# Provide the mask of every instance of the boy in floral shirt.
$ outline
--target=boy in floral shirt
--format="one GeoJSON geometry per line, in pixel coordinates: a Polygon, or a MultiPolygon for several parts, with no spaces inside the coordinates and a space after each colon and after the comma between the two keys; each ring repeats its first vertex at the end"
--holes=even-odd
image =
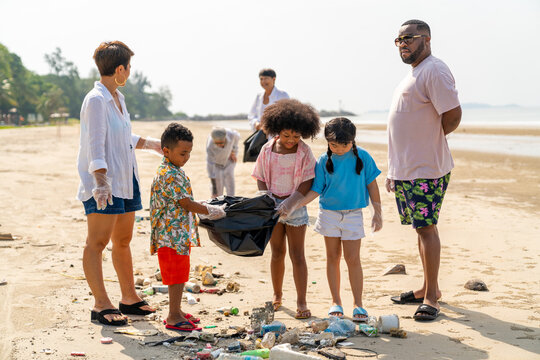
{"type": "Polygon", "coordinates": [[[197,220],[193,213],[198,213],[200,217],[204,217],[214,220],[225,217],[225,211],[219,206],[204,204],[194,201],[190,181],[182,168],[189,159],[193,144],[193,136],[190,130],[177,123],[171,123],[162,134],[161,141],[164,157],[162,163],[159,167],[152,183],[150,204],[151,226],[151,254],[157,253],[163,283],[169,287],[169,313],[165,322],[167,328],[182,331],[202,330],[194,324],[200,321],[181,310],[181,301],[184,284],[188,281],[190,265],[189,256],[191,246],[201,246],[197,226],[197,220]]]}

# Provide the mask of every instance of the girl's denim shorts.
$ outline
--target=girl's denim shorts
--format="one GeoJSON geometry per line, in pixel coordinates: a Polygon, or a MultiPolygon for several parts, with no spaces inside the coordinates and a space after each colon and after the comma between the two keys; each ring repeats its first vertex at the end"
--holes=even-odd
{"type": "MultiPolygon", "coordinates": [[[[287,218],[283,219],[280,216],[279,222],[288,225],[296,227],[306,225],[309,223],[309,218],[306,206],[305,206],[296,210],[290,215],[287,218]]],[[[284,199],[276,199],[276,206],[280,204],[284,199]]]]}
{"type": "Polygon", "coordinates": [[[88,200],[83,202],[86,216],[93,213],[104,214],[122,214],[135,211],[142,210],[142,205],[140,191],[138,183],[134,173],[133,178],[133,199],[126,199],[120,198],[113,196],[113,205],[108,204],[104,210],[97,210],[97,204],[93,197],[88,200]]]}

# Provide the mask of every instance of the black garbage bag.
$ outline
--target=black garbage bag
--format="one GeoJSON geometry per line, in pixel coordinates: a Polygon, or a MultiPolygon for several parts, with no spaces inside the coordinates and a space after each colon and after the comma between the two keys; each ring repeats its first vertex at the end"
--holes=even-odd
{"type": "Polygon", "coordinates": [[[249,136],[244,142],[244,149],[243,162],[255,162],[260,152],[262,147],[267,141],[267,136],[262,130],[258,130],[249,136]]]}
{"type": "Polygon", "coordinates": [[[250,198],[231,196],[221,196],[213,199],[207,203],[214,205],[222,205],[226,203],[225,210],[227,214],[225,218],[216,220],[201,219],[199,225],[207,230],[210,240],[223,250],[228,253],[239,256],[259,256],[263,255],[265,248],[269,241],[274,227],[278,220],[275,209],[275,203],[273,199],[266,195],[250,198]]]}

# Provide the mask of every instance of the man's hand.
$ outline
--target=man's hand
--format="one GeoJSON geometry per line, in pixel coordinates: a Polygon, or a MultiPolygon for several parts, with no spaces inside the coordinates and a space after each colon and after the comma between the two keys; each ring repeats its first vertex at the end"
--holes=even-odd
{"type": "Polygon", "coordinates": [[[385,182],[385,185],[387,192],[393,192],[395,191],[395,187],[394,180],[387,178],[385,182]]]}
{"type": "Polygon", "coordinates": [[[237,162],[237,158],[235,153],[233,152],[231,152],[230,156],[230,160],[235,163],[237,162]]]}

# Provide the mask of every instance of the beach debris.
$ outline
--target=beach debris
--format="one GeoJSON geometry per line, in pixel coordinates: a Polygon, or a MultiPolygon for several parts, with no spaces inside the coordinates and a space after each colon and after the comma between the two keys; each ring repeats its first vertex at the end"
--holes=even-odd
{"type": "Polygon", "coordinates": [[[390,266],[384,270],[383,275],[383,276],[393,274],[406,274],[405,264],[397,264],[395,265],[390,266]]]}
{"type": "Polygon", "coordinates": [[[102,337],[100,340],[101,343],[104,344],[112,344],[113,340],[113,338],[109,337],[102,337]]]}
{"type": "Polygon", "coordinates": [[[202,279],[203,286],[204,285],[208,286],[212,286],[216,285],[217,282],[210,271],[206,271],[203,276],[202,279]]]}
{"type": "Polygon", "coordinates": [[[488,287],[487,286],[482,280],[477,279],[473,279],[468,281],[467,281],[465,285],[463,286],[467,289],[475,291],[488,291],[488,287]]]}
{"type": "Polygon", "coordinates": [[[229,292],[238,292],[240,289],[240,285],[236,282],[232,281],[227,284],[226,289],[229,292]]]}
{"type": "Polygon", "coordinates": [[[299,341],[299,332],[297,328],[287,331],[279,337],[279,342],[280,344],[287,343],[294,345],[298,343],[299,341]]]}
{"type": "Polygon", "coordinates": [[[54,350],[53,350],[49,348],[45,348],[41,350],[41,352],[47,355],[50,355],[54,353],[54,350]]]}
{"type": "Polygon", "coordinates": [[[360,325],[359,323],[359,328],[360,332],[369,337],[377,337],[379,332],[378,328],[371,325],[369,325],[365,323],[361,323],[360,325]]]}
{"type": "Polygon", "coordinates": [[[194,293],[198,293],[202,291],[201,290],[200,285],[193,281],[189,281],[185,283],[184,290],[188,292],[194,293]]]}
{"type": "Polygon", "coordinates": [[[197,265],[194,269],[195,274],[196,274],[200,276],[204,276],[204,273],[208,272],[212,273],[213,266],[207,265],[197,265]]]}
{"type": "Polygon", "coordinates": [[[11,233],[0,233],[0,241],[14,241],[15,239],[12,235],[11,233]]]}
{"type": "Polygon", "coordinates": [[[160,270],[161,269],[157,269],[154,274],[154,278],[155,277],[157,281],[162,281],[162,276],[160,270]]]}
{"type": "Polygon", "coordinates": [[[320,320],[318,321],[311,321],[310,325],[314,333],[318,333],[327,329],[329,325],[329,321],[327,320],[320,320]]]}
{"type": "Polygon", "coordinates": [[[259,344],[263,348],[271,349],[275,344],[276,342],[276,334],[273,332],[269,332],[265,334],[259,344]]]}
{"type": "Polygon", "coordinates": [[[270,350],[270,354],[269,358],[272,360],[276,359],[305,360],[320,360],[320,358],[315,356],[303,354],[299,352],[292,350],[291,344],[281,344],[276,346],[275,346],[270,350]]]}
{"type": "Polygon", "coordinates": [[[168,293],[169,288],[168,285],[153,285],[152,287],[154,291],[154,293],[168,293]]]}
{"type": "Polygon", "coordinates": [[[402,329],[397,328],[393,328],[389,330],[389,332],[392,337],[403,338],[407,338],[407,332],[402,329]]]}
{"type": "Polygon", "coordinates": [[[191,293],[187,293],[186,296],[187,301],[189,305],[193,305],[197,304],[197,300],[191,293]]]}
{"type": "Polygon", "coordinates": [[[353,335],[356,329],[356,324],[348,319],[342,319],[335,317],[330,317],[330,323],[328,327],[324,332],[331,332],[335,335],[340,336],[349,336],[353,335]]]}
{"type": "MultiPolygon", "coordinates": [[[[399,318],[396,314],[393,314],[389,315],[381,315],[378,320],[376,326],[381,333],[389,333],[390,329],[396,328],[400,328],[399,322],[399,318]]],[[[371,322],[370,325],[374,325],[371,322]]]]}
{"type": "Polygon", "coordinates": [[[152,284],[152,280],[149,278],[144,278],[143,282],[143,286],[147,286],[152,284]]]}
{"type": "Polygon", "coordinates": [[[71,351],[71,356],[76,357],[85,357],[87,353],[78,351],[73,351],[72,353],[71,351]]]}
{"type": "Polygon", "coordinates": [[[1,281],[0,279],[0,286],[7,285],[8,283],[6,279],[2,279],[1,281]]]}
{"type": "Polygon", "coordinates": [[[317,350],[318,354],[319,354],[331,359],[340,360],[345,360],[346,358],[346,354],[341,351],[333,347],[327,347],[317,350]]]}
{"type": "Polygon", "coordinates": [[[144,278],[140,277],[138,277],[135,281],[135,285],[138,286],[143,286],[144,280],[144,278]]]}
{"type": "Polygon", "coordinates": [[[158,330],[154,329],[150,329],[144,330],[132,328],[121,328],[123,329],[118,329],[114,330],[114,333],[127,334],[127,335],[144,336],[153,336],[159,334],[158,330]]]}
{"type": "Polygon", "coordinates": [[[154,295],[154,288],[152,287],[148,287],[144,289],[143,288],[142,293],[143,293],[147,295],[154,295]]]}

